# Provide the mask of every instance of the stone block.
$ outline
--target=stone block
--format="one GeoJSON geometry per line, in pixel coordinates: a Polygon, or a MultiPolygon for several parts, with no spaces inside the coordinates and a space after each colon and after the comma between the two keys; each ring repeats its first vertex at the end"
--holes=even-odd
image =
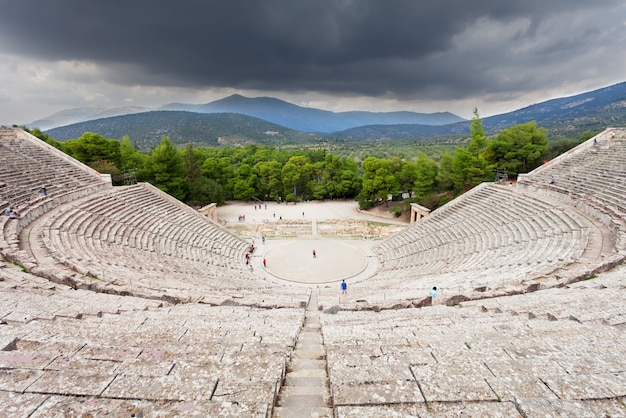
{"type": "Polygon", "coordinates": [[[76,354],[79,356],[87,359],[111,361],[122,362],[126,360],[135,359],[142,352],[142,348],[127,346],[97,346],[87,344],[76,354]]]}
{"type": "Polygon", "coordinates": [[[57,394],[64,395],[89,396],[99,396],[115,378],[115,374],[89,374],[81,373],[81,371],[69,370],[59,371],[52,370],[45,371],[39,379],[27,388],[27,392],[32,393],[57,394]]]}
{"type": "Polygon", "coordinates": [[[332,394],[335,406],[340,405],[402,403],[414,403],[423,401],[423,397],[417,384],[413,379],[397,380],[391,381],[375,381],[338,384],[332,383],[332,394]]]}
{"type": "Polygon", "coordinates": [[[557,396],[552,392],[546,386],[538,377],[513,375],[515,376],[493,377],[489,377],[486,379],[489,385],[501,401],[513,401],[518,398],[534,398],[557,399],[557,396]]]}
{"type": "Polygon", "coordinates": [[[428,412],[426,405],[423,403],[416,403],[412,404],[401,404],[377,405],[363,406],[341,405],[336,407],[337,414],[337,418],[353,418],[376,417],[418,418],[423,416],[427,416],[428,412]]]}
{"type": "Polygon", "coordinates": [[[440,403],[434,402],[428,404],[429,408],[429,412],[423,416],[446,417],[460,417],[493,418],[522,418],[513,402],[478,402],[466,403],[468,402],[440,403]]]}
{"type": "Polygon", "coordinates": [[[142,399],[168,401],[210,400],[217,384],[217,378],[187,378],[183,376],[130,376],[118,375],[102,394],[103,397],[108,397],[124,399],[142,399]]]}
{"type": "Polygon", "coordinates": [[[520,398],[516,400],[517,409],[526,417],[615,417],[624,416],[625,410],[622,401],[613,399],[605,400],[570,400],[552,399],[530,398],[520,398]]]}
{"type": "Polygon", "coordinates": [[[37,410],[40,406],[50,395],[26,393],[16,393],[16,392],[0,390],[0,404],[2,407],[1,415],[8,417],[34,417],[37,410]]]}
{"type": "Polygon", "coordinates": [[[14,350],[12,351],[0,351],[0,369],[35,369],[40,370],[50,363],[56,358],[56,354],[42,353],[34,351],[22,351],[14,350]]]}
{"type": "Polygon", "coordinates": [[[456,402],[497,401],[497,396],[489,386],[483,376],[454,375],[447,374],[434,376],[428,379],[418,378],[419,383],[425,399],[429,402],[456,402]]]}
{"type": "Polygon", "coordinates": [[[548,376],[541,376],[541,380],[561,399],[572,400],[602,399],[618,397],[618,391],[624,392],[623,385],[624,381],[620,382],[614,375],[595,375],[570,375],[548,376]]]}
{"type": "Polygon", "coordinates": [[[54,370],[58,371],[69,370],[79,370],[85,374],[97,374],[110,375],[114,374],[120,365],[120,363],[106,360],[97,360],[63,356],[59,356],[53,360],[50,364],[45,367],[45,370],[54,370]]]}
{"type": "Polygon", "coordinates": [[[278,394],[280,382],[272,380],[238,380],[227,377],[221,377],[211,398],[212,401],[221,402],[225,401],[230,402],[238,402],[263,403],[273,405],[278,394]]]}
{"type": "Polygon", "coordinates": [[[0,391],[23,392],[33,383],[42,376],[43,372],[38,370],[16,369],[0,369],[0,391]]]}

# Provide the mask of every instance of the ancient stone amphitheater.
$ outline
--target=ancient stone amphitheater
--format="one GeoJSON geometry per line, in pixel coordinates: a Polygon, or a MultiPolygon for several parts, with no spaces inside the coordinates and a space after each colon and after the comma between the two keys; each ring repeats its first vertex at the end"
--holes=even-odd
{"type": "Polygon", "coordinates": [[[363,253],[368,265],[350,280],[349,295],[341,295],[337,285],[291,283],[266,273],[256,253],[254,273],[245,262],[250,242],[149,185],[112,187],[110,180],[19,129],[0,130],[0,252],[0,416],[15,417],[117,416],[124,417],[190,416],[319,417],[407,416],[546,417],[626,416],[626,268],[621,265],[626,253],[626,129],[610,129],[519,179],[515,185],[483,184],[388,239],[372,240],[363,253]],[[3,211],[9,205],[19,212],[19,219],[10,219],[3,211]],[[437,286],[440,294],[432,301],[427,295],[431,286],[437,286]]]}

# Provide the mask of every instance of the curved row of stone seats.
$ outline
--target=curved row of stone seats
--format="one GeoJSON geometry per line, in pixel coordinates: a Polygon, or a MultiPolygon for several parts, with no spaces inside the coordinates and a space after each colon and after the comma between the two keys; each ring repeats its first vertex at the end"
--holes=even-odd
{"type": "Polygon", "coordinates": [[[6,185],[2,189],[2,200],[6,201],[17,209],[25,209],[34,202],[43,198],[42,187],[46,187],[48,197],[53,199],[56,195],[65,194],[75,189],[82,188],[88,184],[100,185],[103,181],[102,176],[94,170],[74,160],[40,140],[21,130],[10,129],[8,134],[6,128],[0,131],[0,181],[6,185]]]}
{"type": "Polygon", "coordinates": [[[554,321],[569,320],[582,323],[608,325],[626,327],[626,266],[621,265],[591,280],[587,280],[569,284],[565,287],[545,289],[538,292],[475,301],[461,302],[462,307],[478,307],[484,312],[492,312],[526,316],[530,318],[539,318],[554,321]]]}
{"type": "Polygon", "coordinates": [[[89,167],[73,159],[51,146],[22,130],[3,127],[0,131],[0,201],[4,215],[5,208],[9,206],[19,211],[19,221],[12,221],[6,216],[0,217],[0,251],[10,257],[10,252],[18,250],[18,236],[23,227],[44,213],[59,205],[85,195],[91,194],[111,187],[110,176],[100,174],[89,167]],[[45,196],[42,190],[42,186],[48,190],[45,196]]]}
{"type": "Polygon", "coordinates": [[[484,183],[458,199],[449,203],[404,231],[373,247],[383,265],[375,276],[359,284],[359,287],[373,287],[382,285],[393,288],[398,282],[400,292],[414,287],[426,294],[430,286],[452,287],[460,286],[471,289],[484,286],[488,280],[491,288],[518,284],[523,280],[545,274],[576,261],[587,247],[589,222],[573,211],[546,203],[518,193],[510,187],[484,183]]]}
{"type": "MultiPolygon", "coordinates": [[[[321,319],[327,353],[329,378],[337,416],[394,416],[399,415],[426,416],[432,413],[451,417],[461,413],[473,416],[560,416],[565,411],[572,416],[623,416],[626,412],[623,401],[626,397],[626,351],[623,323],[562,319],[552,320],[547,316],[514,314],[508,303],[517,298],[535,299],[531,310],[544,305],[546,310],[575,299],[588,300],[588,290],[578,286],[594,286],[592,280],[572,287],[530,293],[524,296],[498,298],[501,310],[487,309],[485,303],[496,303],[496,299],[468,302],[452,307],[442,305],[421,309],[384,310],[380,312],[340,311],[336,315],[324,314],[321,319]]],[[[617,296],[617,289],[623,286],[623,277],[603,294],[601,299],[576,308],[580,317],[596,316],[596,312],[605,311],[607,300],[613,306],[623,305],[623,296],[617,296]]]]}
{"type": "Polygon", "coordinates": [[[568,204],[586,211],[613,229],[615,245],[619,250],[626,250],[626,129],[609,128],[600,134],[527,174],[518,176],[518,182],[520,186],[543,192],[568,204]]]}
{"type": "MultiPolygon", "coordinates": [[[[94,316],[98,317],[104,314],[117,314],[130,311],[142,311],[165,306],[166,302],[140,298],[110,295],[72,288],[61,284],[53,283],[45,279],[23,272],[16,267],[12,267],[8,264],[0,263],[0,323],[5,324],[21,324],[36,320],[44,320],[49,321],[61,317],[81,319],[85,316],[94,316]]],[[[10,341],[3,341],[5,345],[0,342],[0,346],[8,345],[10,341]]]]}
{"type": "Polygon", "coordinates": [[[161,298],[176,301],[199,301],[212,304],[231,303],[264,306],[302,306],[308,298],[308,290],[301,288],[284,288],[260,279],[248,270],[243,258],[250,245],[207,218],[147,184],[115,188],[71,203],[46,216],[38,230],[43,246],[55,261],[84,275],[83,285],[94,290],[161,298]]]}
{"type": "MultiPolygon", "coordinates": [[[[145,310],[121,311],[117,313],[103,312],[99,315],[70,316],[56,315],[52,318],[39,315],[40,307],[34,303],[30,308],[31,321],[4,321],[0,326],[0,402],[6,415],[32,417],[106,415],[151,416],[195,414],[199,416],[269,416],[274,403],[304,317],[304,309],[257,309],[245,307],[213,307],[197,304],[157,307],[148,304],[145,310]]],[[[135,298],[100,294],[101,298],[124,304],[135,298]]],[[[25,289],[22,299],[27,299],[34,293],[25,289]]]]}

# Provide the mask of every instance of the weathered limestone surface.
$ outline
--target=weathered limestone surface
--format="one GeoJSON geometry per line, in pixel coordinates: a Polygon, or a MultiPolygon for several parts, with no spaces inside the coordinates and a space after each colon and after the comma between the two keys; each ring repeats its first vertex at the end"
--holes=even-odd
{"type": "MultiPolygon", "coordinates": [[[[419,225],[378,243],[371,276],[350,285],[348,295],[339,295],[338,286],[313,289],[280,285],[242,266],[247,243],[147,185],[113,189],[93,171],[7,129],[0,129],[2,203],[24,209],[23,221],[0,219],[0,416],[56,417],[79,416],[220,416],[283,417],[474,416],[479,417],[590,416],[626,416],[626,267],[617,264],[625,257],[626,130],[602,133],[598,146],[589,143],[522,178],[523,189],[485,185],[436,212],[419,225]],[[68,194],[50,186],[50,196],[38,195],[43,180],[66,181],[68,194]],[[20,153],[38,155],[39,167],[27,168],[20,153]],[[511,209],[508,217],[492,216],[494,204],[511,209]],[[562,175],[557,185],[546,187],[547,180],[555,169],[562,175]],[[441,292],[433,301],[425,297],[435,284],[441,292]],[[131,208],[132,215],[120,216],[120,208],[131,208]],[[598,165],[605,168],[603,176],[593,176],[598,165]]],[[[283,233],[329,233],[333,222],[285,222],[283,233]]]]}
{"type": "MultiPolygon", "coordinates": [[[[392,310],[378,312],[346,311],[323,315],[322,320],[329,360],[329,375],[338,416],[448,416],[462,412],[468,416],[620,416],[626,414],[626,407],[618,401],[626,396],[626,333],[622,325],[613,325],[608,321],[599,322],[594,319],[584,322],[567,319],[552,320],[546,315],[526,316],[510,313],[561,307],[559,301],[582,299],[592,282],[512,297],[464,303],[458,307],[435,306],[431,308],[392,310]]],[[[577,308],[591,318],[596,318],[593,312],[602,311],[612,316],[622,313],[614,308],[617,300],[622,300],[626,276],[621,268],[599,278],[607,302],[581,305],[577,308]]]]}
{"type": "Polygon", "coordinates": [[[146,416],[175,416],[189,414],[200,416],[266,416],[272,409],[304,316],[304,309],[267,310],[236,306],[216,307],[194,304],[172,306],[147,300],[140,304],[131,297],[99,294],[103,306],[115,306],[115,313],[93,307],[102,314],[74,316],[48,314],[66,294],[67,303],[72,303],[75,290],[60,285],[54,290],[46,290],[53,297],[48,307],[37,297],[42,290],[32,288],[35,282],[23,283],[21,274],[15,275],[2,269],[0,284],[7,285],[8,293],[0,293],[7,300],[15,301],[5,306],[2,319],[10,317],[12,307],[19,303],[31,320],[25,321],[4,321],[0,326],[0,404],[10,406],[11,416],[66,416],[107,415],[142,414],[146,416]]]}

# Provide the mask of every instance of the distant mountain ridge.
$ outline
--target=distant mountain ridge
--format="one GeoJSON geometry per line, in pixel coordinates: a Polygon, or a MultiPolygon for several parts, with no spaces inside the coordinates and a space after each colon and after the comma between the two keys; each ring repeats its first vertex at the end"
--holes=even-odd
{"type": "Polygon", "coordinates": [[[85,132],[93,132],[112,139],[122,139],[125,134],[143,151],[147,151],[159,144],[163,136],[168,136],[175,144],[182,145],[189,143],[202,146],[237,145],[245,145],[251,143],[273,144],[292,143],[307,143],[317,140],[319,136],[292,130],[260,119],[239,114],[227,113],[208,114],[179,111],[152,111],[106,118],[59,127],[46,131],[50,137],[60,141],[78,138],[85,132]]]}
{"type": "MultiPolygon", "coordinates": [[[[145,150],[157,145],[161,136],[167,135],[176,143],[192,142],[205,145],[236,145],[249,143],[268,144],[297,144],[321,142],[328,140],[350,141],[386,139],[413,139],[449,136],[463,137],[469,134],[469,120],[442,125],[432,125],[411,123],[385,124],[374,124],[356,127],[328,134],[304,132],[256,117],[247,116],[240,113],[201,113],[197,112],[170,110],[154,111],[94,120],[48,130],[50,136],[61,141],[78,137],[87,131],[99,133],[109,138],[121,138],[126,133],[145,150]]],[[[569,97],[554,99],[504,114],[483,118],[483,126],[490,135],[507,127],[535,120],[542,127],[547,129],[552,139],[566,136],[575,137],[584,130],[601,130],[609,126],[626,126],[626,82],[569,97]]],[[[295,118],[293,124],[304,123],[313,124],[316,119],[312,115],[318,115],[320,119],[337,116],[358,118],[364,113],[369,117],[382,116],[388,121],[417,117],[410,112],[395,112],[379,114],[369,112],[345,112],[341,114],[314,109],[303,108],[272,98],[249,99],[236,95],[202,106],[209,110],[227,110],[229,106],[259,113],[259,105],[266,104],[275,118],[295,118]]],[[[189,106],[172,104],[165,107],[170,109],[189,106]]]]}
{"type": "Polygon", "coordinates": [[[361,111],[335,112],[298,106],[276,98],[266,97],[249,98],[235,94],[225,98],[201,105],[192,105],[176,103],[165,105],[159,110],[171,110],[188,111],[202,113],[237,113],[262,119],[288,128],[305,132],[328,133],[366,125],[420,124],[425,125],[443,125],[463,121],[463,118],[448,112],[433,113],[429,114],[405,111],[393,112],[373,112],[361,111]]]}
{"type": "MultiPolygon", "coordinates": [[[[626,81],[611,86],[568,97],[554,99],[528,106],[518,110],[499,115],[482,118],[483,126],[486,131],[496,132],[508,127],[532,121],[537,121],[538,125],[547,129],[554,137],[565,136],[569,134],[586,130],[601,130],[609,126],[626,126],[626,81]]],[[[405,124],[389,126],[376,125],[352,128],[347,130],[333,133],[333,135],[348,139],[399,139],[422,138],[463,134],[470,133],[469,122],[460,122],[442,126],[409,125],[405,124]]]]}
{"type": "Polygon", "coordinates": [[[92,107],[68,109],[57,112],[45,118],[31,122],[28,126],[33,127],[37,127],[43,131],[57,127],[71,124],[109,117],[125,115],[149,111],[150,109],[145,107],[129,106],[124,107],[108,108],[96,107],[92,107]]]}
{"type": "Polygon", "coordinates": [[[391,112],[370,112],[364,111],[334,112],[312,108],[302,107],[279,99],[268,97],[262,97],[250,98],[235,94],[209,103],[199,105],[179,103],[171,103],[156,109],[136,107],[123,107],[110,109],[96,108],[80,108],[61,111],[42,119],[33,122],[27,125],[34,128],[39,127],[42,131],[66,125],[109,117],[144,112],[153,110],[176,111],[182,111],[198,113],[235,113],[253,117],[291,129],[304,132],[329,133],[360,126],[380,124],[387,125],[404,123],[409,124],[442,125],[463,121],[463,118],[448,112],[441,112],[429,114],[405,111],[391,112]]]}

